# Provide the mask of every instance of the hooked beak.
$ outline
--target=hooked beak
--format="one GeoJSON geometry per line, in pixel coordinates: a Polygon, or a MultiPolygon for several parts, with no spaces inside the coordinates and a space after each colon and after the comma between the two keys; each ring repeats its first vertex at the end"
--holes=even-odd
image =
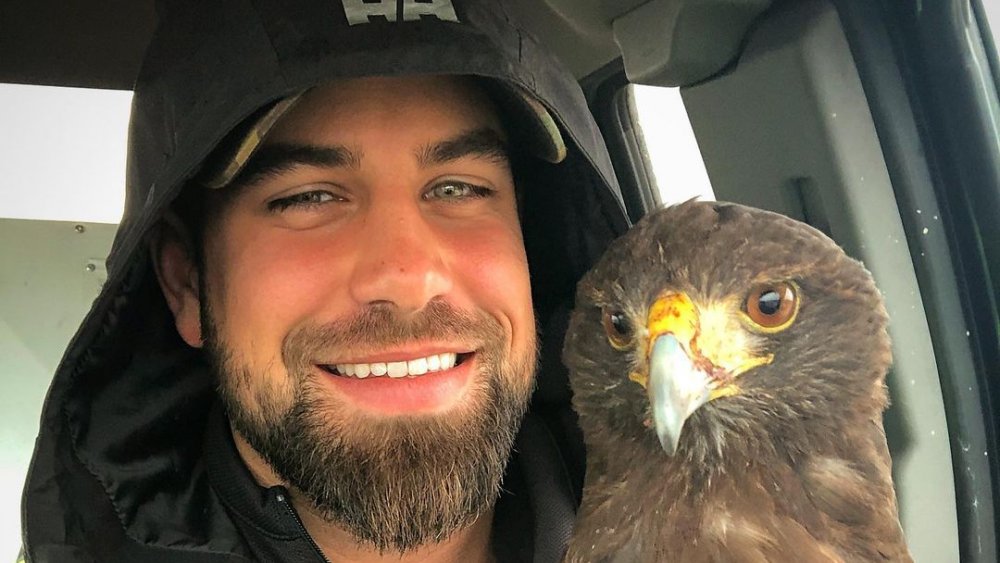
{"type": "Polygon", "coordinates": [[[673,455],[677,450],[683,425],[692,413],[710,400],[713,391],[711,378],[695,367],[675,336],[671,334],[665,334],[655,339],[649,358],[649,375],[647,391],[652,413],[652,424],[662,447],[668,455],[673,455]]]}
{"type": "Polygon", "coordinates": [[[632,373],[629,378],[646,388],[651,410],[651,424],[663,449],[669,455],[674,455],[678,449],[684,424],[695,411],[712,400],[738,394],[739,390],[734,381],[737,376],[755,367],[770,363],[773,359],[772,355],[757,356],[741,346],[741,340],[733,338],[727,329],[721,326],[703,326],[698,308],[686,294],[672,292],[661,295],[649,310],[647,324],[648,341],[645,373],[632,373]],[[701,334],[706,329],[710,334],[701,334]]]}

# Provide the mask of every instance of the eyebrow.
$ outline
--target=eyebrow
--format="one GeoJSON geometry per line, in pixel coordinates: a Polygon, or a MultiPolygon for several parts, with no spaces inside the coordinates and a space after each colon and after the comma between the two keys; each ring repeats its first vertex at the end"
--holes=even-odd
{"type": "MultiPolygon", "coordinates": [[[[288,143],[275,143],[260,147],[230,184],[247,186],[302,166],[333,168],[347,167],[360,168],[364,152],[340,145],[324,146],[288,143]]],[[[482,158],[499,163],[509,163],[509,153],[506,141],[498,131],[487,126],[462,133],[454,137],[429,144],[417,150],[416,155],[419,166],[426,167],[444,164],[467,157],[482,158]]]]}
{"type": "Polygon", "coordinates": [[[499,132],[489,127],[484,127],[462,133],[452,138],[427,145],[416,153],[418,163],[424,167],[445,164],[465,157],[482,158],[498,163],[508,163],[510,159],[507,143],[499,132]]]}
{"type": "Polygon", "coordinates": [[[232,182],[233,185],[252,185],[262,180],[294,169],[300,166],[310,166],[330,168],[348,167],[359,168],[363,154],[359,151],[343,146],[321,146],[302,144],[276,143],[262,146],[257,150],[232,182]]]}

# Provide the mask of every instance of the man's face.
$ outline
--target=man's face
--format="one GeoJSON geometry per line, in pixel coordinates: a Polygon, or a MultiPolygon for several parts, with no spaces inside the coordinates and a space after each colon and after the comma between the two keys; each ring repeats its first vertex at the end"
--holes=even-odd
{"type": "Polygon", "coordinates": [[[510,167],[504,152],[500,123],[487,99],[467,81],[436,76],[342,81],[312,90],[280,121],[224,200],[205,233],[205,266],[201,276],[201,324],[207,352],[220,373],[220,387],[235,430],[325,518],[384,549],[403,549],[442,538],[473,520],[495,500],[506,459],[532,387],[536,348],[529,280],[510,167]]]}

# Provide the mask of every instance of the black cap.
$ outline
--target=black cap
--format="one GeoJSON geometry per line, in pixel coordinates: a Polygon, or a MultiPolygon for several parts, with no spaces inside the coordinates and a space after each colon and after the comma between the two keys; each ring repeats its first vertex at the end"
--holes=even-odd
{"type": "Polygon", "coordinates": [[[573,139],[614,192],[617,188],[602,140],[575,79],[515,23],[502,0],[296,0],[222,0],[212,1],[172,0],[160,6],[160,23],[148,50],[136,87],[131,127],[128,182],[131,193],[146,192],[145,204],[163,203],[174,196],[177,184],[197,173],[204,160],[226,140],[231,156],[213,160],[222,165],[198,177],[214,187],[222,186],[233,177],[269,129],[303,92],[314,86],[338,78],[424,74],[452,74],[482,77],[499,106],[509,132],[527,151],[550,163],[566,158],[565,134],[573,139]]]}

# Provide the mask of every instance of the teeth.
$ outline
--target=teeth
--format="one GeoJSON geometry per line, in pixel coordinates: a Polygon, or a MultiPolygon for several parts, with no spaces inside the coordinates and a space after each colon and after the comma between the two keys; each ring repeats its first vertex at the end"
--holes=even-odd
{"type": "Polygon", "coordinates": [[[359,378],[366,378],[371,372],[371,368],[369,364],[353,364],[355,371],[355,375],[359,378]]]}
{"type": "Polygon", "coordinates": [[[404,361],[382,363],[334,364],[336,371],[339,375],[363,378],[371,376],[387,376],[391,378],[398,378],[423,375],[427,373],[451,369],[456,365],[458,355],[452,352],[404,361]]]}
{"type": "Polygon", "coordinates": [[[407,362],[391,362],[387,364],[387,373],[390,378],[396,378],[405,377],[407,374],[407,362]]]}
{"type": "Polygon", "coordinates": [[[421,359],[413,360],[407,362],[407,368],[409,375],[422,375],[426,373],[428,369],[428,362],[426,358],[419,358],[421,359]]]}

